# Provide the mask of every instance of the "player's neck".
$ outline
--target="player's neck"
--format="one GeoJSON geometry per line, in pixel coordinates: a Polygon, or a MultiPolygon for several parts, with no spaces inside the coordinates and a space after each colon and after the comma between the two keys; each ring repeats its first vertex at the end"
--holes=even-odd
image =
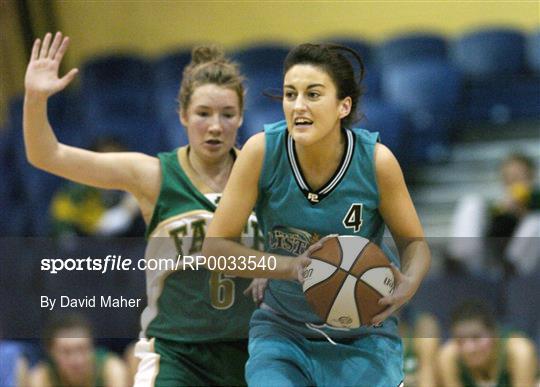
{"type": "Polygon", "coordinates": [[[213,192],[222,192],[226,184],[234,161],[230,153],[225,154],[223,158],[212,162],[209,162],[200,158],[193,150],[188,148],[187,151],[187,162],[196,179],[201,183],[207,186],[213,192]]]}
{"type": "Polygon", "coordinates": [[[333,175],[339,166],[345,151],[345,136],[341,130],[335,130],[330,133],[319,141],[308,146],[295,144],[297,156],[303,173],[312,189],[317,189],[324,185],[333,175]]]}

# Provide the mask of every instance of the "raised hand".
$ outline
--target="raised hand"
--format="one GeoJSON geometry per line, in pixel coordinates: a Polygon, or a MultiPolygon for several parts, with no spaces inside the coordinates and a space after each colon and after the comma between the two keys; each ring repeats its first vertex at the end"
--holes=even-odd
{"type": "Polygon", "coordinates": [[[69,44],[69,37],[62,37],[61,33],[57,32],[53,41],[51,33],[47,33],[41,43],[40,39],[35,39],[25,77],[25,92],[44,97],[48,97],[64,89],[74,78],[79,70],[73,69],[60,79],[58,73],[60,64],[69,44]]]}

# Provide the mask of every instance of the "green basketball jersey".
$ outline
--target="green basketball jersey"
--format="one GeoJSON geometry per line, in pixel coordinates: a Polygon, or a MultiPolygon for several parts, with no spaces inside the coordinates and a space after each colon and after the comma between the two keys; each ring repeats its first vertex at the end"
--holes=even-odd
{"type": "MultiPolygon", "coordinates": [[[[168,340],[186,342],[228,341],[247,338],[249,319],[255,307],[252,299],[243,295],[251,280],[231,277],[218,272],[212,272],[203,268],[182,270],[176,270],[164,264],[160,267],[146,271],[148,304],[142,315],[142,337],[155,337],[168,340]]],[[[194,257],[201,254],[202,245],[208,225],[212,218],[221,194],[203,194],[188,177],[179,162],[178,155],[185,151],[185,149],[159,154],[162,178],[160,193],[147,231],[148,243],[145,256],[147,263],[187,260],[187,256],[194,257]]],[[[255,217],[251,216],[246,227],[244,240],[248,246],[262,250],[261,238],[255,217]]]]}

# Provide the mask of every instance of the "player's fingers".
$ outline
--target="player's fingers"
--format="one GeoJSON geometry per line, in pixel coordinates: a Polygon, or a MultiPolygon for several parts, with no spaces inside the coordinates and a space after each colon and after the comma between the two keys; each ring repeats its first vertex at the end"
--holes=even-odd
{"type": "Polygon", "coordinates": [[[391,296],[387,296],[379,299],[378,304],[381,305],[390,305],[394,303],[395,301],[395,297],[391,296]]]}
{"type": "Polygon", "coordinates": [[[378,325],[380,324],[393,313],[396,309],[394,306],[391,306],[387,308],[382,312],[372,318],[372,325],[378,325]]]}
{"type": "Polygon", "coordinates": [[[47,54],[49,50],[49,47],[52,35],[51,33],[47,33],[44,38],[41,48],[39,56],[40,59],[43,59],[47,57],[47,54]]]}
{"type": "Polygon", "coordinates": [[[32,49],[30,60],[37,60],[39,57],[39,53],[41,40],[40,39],[36,39],[34,42],[32,49]]]}
{"type": "Polygon", "coordinates": [[[55,60],[59,62],[61,62],[62,59],[69,45],[70,41],[69,36],[68,38],[67,36],[62,39],[62,42],[59,48],[55,54],[54,59],[55,60]]]}
{"type": "Polygon", "coordinates": [[[54,59],[56,53],[62,41],[62,34],[59,32],[58,31],[55,35],[55,36],[49,51],[48,54],[48,58],[50,59],[54,59]]]}
{"type": "Polygon", "coordinates": [[[63,88],[67,86],[74,78],[78,72],[78,69],[72,69],[63,77],[60,80],[62,87],[63,88]]]}

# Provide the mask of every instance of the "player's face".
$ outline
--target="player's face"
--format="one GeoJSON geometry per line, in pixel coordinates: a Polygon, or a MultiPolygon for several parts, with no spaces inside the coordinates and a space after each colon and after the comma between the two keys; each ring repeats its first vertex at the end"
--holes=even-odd
{"type": "Polygon", "coordinates": [[[340,130],[340,119],[346,116],[350,111],[350,105],[351,99],[348,97],[343,100],[338,100],[336,87],[329,75],[319,67],[306,64],[298,64],[290,68],[285,75],[284,82],[283,108],[288,128],[290,134],[297,143],[303,145],[311,145],[325,139],[329,134],[340,130]]]}
{"type": "Polygon", "coordinates": [[[502,176],[504,184],[508,187],[513,186],[517,184],[521,184],[528,187],[532,185],[531,174],[526,165],[519,161],[515,160],[512,160],[505,163],[502,168],[502,176]]]}
{"type": "Polygon", "coordinates": [[[60,374],[68,381],[72,383],[79,383],[87,378],[91,375],[93,369],[94,355],[94,349],[92,341],[85,330],[73,328],[75,329],[67,329],[59,331],[57,337],[54,338],[50,350],[50,354],[57,366],[60,374]]]}
{"type": "Polygon", "coordinates": [[[456,340],[460,354],[465,364],[469,367],[473,369],[485,366],[493,355],[496,344],[496,339],[493,332],[480,321],[474,320],[468,320],[457,323],[453,329],[453,335],[456,340]]]}
{"type": "Polygon", "coordinates": [[[213,84],[206,84],[196,88],[192,94],[188,108],[181,113],[181,122],[186,127],[191,148],[201,159],[210,162],[218,160],[226,156],[235,143],[237,131],[242,123],[242,115],[238,95],[234,90],[213,84]]]}

